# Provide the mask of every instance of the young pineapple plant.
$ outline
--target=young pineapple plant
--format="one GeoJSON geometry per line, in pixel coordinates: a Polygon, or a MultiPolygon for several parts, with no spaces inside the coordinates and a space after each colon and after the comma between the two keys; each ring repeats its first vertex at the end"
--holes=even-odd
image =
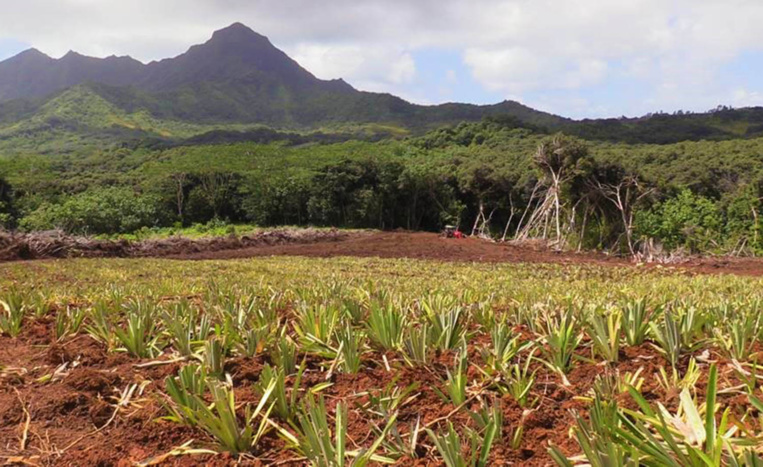
{"type": "Polygon", "coordinates": [[[81,328],[86,315],[84,310],[80,308],[67,306],[65,310],[61,310],[56,314],[55,327],[55,331],[56,339],[60,341],[70,336],[77,334],[81,328]]]}
{"type": "Polygon", "coordinates": [[[720,422],[716,419],[720,408],[717,403],[718,385],[718,370],[714,363],[709,371],[704,404],[699,404],[686,388],[681,392],[679,410],[673,415],[660,403],[656,411],[634,387],[629,389],[630,395],[638,405],[639,410],[621,409],[621,427],[617,428],[617,438],[631,448],[633,455],[638,455],[638,462],[643,465],[651,465],[720,466],[734,463],[739,455],[743,455],[749,443],[733,437],[738,429],[730,423],[730,409],[724,410],[720,415],[720,422]]]}
{"type": "Polygon", "coordinates": [[[170,413],[167,419],[194,426],[208,434],[220,449],[235,454],[247,453],[257,445],[269,427],[269,416],[273,406],[269,399],[275,387],[275,381],[271,383],[262,394],[256,407],[246,404],[243,418],[239,418],[236,409],[236,404],[230,381],[224,383],[216,380],[207,380],[204,369],[189,365],[181,370],[177,378],[168,377],[165,382],[168,399],[166,405],[170,413]],[[212,403],[208,406],[203,396],[209,392],[212,403]]]}
{"type": "Polygon", "coordinates": [[[170,401],[164,403],[165,408],[171,413],[165,418],[174,422],[186,424],[190,426],[196,426],[198,422],[195,415],[205,404],[203,398],[207,385],[207,378],[205,367],[201,365],[190,364],[183,367],[179,370],[177,377],[170,376],[165,379],[165,392],[170,401]]]}
{"type": "Polygon", "coordinates": [[[200,313],[197,308],[190,305],[187,301],[184,300],[174,306],[171,311],[165,311],[162,315],[162,320],[163,326],[169,336],[169,340],[173,347],[181,356],[190,357],[194,355],[207,339],[210,335],[212,331],[212,325],[210,317],[205,313],[200,313]]]}
{"type": "Polygon", "coordinates": [[[159,350],[157,345],[159,338],[159,334],[157,331],[155,317],[155,305],[147,300],[137,300],[127,303],[125,306],[126,322],[124,327],[114,327],[113,331],[125,350],[133,356],[140,358],[151,358],[155,357],[159,350]]]}
{"type": "Polygon", "coordinates": [[[455,349],[463,340],[468,338],[466,331],[467,323],[467,317],[463,308],[457,305],[453,297],[450,297],[443,294],[432,294],[421,301],[421,307],[424,312],[427,321],[430,327],[430,336],[435,347],[445,350],[455,349]]]}
{"type": "Polygon", "coordinates": [[[502,416],[488,416],[489,420],[483,420],[484,426],[481,433],[465,427],[464,440],[456,431],[451,421],[447,422],[447,432],[439,434],[430,429],[425,430],[446,466],[451,467],[485,467],[490,465],[489,460],[490,452],[496,441],[500,441],[502,416]]]}
{"type": "Polygon", "coordinates": [[[576,310],[570,305],[563,312],[555,313],[549,316],[545,317],[544,323],[545,327],[545,334],[542,339],[545,345],[540,348],[546,357],[546,363],[554,370],[563,376],[572,368],[575,351],[581,343],[583,338],[578,321],[576,317],[576,310]]]}
{"type": "Polygon", "coordinates": [[[360,407],[367,415],[388,419],[397,412],[400,407],[416,399],[419,394],[413,394],[419,387],[419,383],[414,383],[404,388],[398,387],[398,378],[396,377],[383,388],[377,391],[371,390],[357,395],[367,395],[368,401],[360,407]]]}
{"type": "Polygon", "coordinates": [[[619,410],[615,401],[596,391],[595,395],[589,410],[589,414],[587,418],[574,411],[575,424],[572,429],[582,453],[570,459],[565,456],[559,448],[553,445],[549,446],[549,454],[557,465],[561,467],[572,467],[576,465],[586,464],[592,467],[639,467],[639,460],[630,447],[620,442],[617,433],[621,426],[619,418],[619,410]]]}
{"type": "Polygon", "coordinates": [[[107,350],[112,351],[119,345],[119,340],[115,331],[119,310],[108,303],[104,301],[97,301],[92,308],[88,310],[86,318],[85,331],[94,339],[100,342],[106,346],[107,350]]]}
{"type": "Polygon", "coordinates": [[[431,332],[430,336],[435,347],[444,350],[451,350],[456,348],[463,341],[467,339],[466,326],[466,316],[462,308],[458,307],[440,313],[431,310],[427,310],[427,317],[430,327],[431,332]]]}
{"type": "Polygon", "coordinates": [[[260,374],[259,380],[255,387],[255,392],[262,396],[266,393],[269,387],[274,386],[272,395],[273,407],[273,414],[285,422],[292,422],[299,410],[300,390],[302,377],[306,368],[304,361],[297,371],[293,383],[287,389],[287,376],[282,368],[274,368],[266,363],[260,374]]]}
{"type": "Polygon", "coordinates": [[[534,349],[526,358],[524,364],[518,362],[511,365],[503,375],[503,382],[499,386],[501,392],[509,394],[517,403],[520,407],[525,408],[534,406],[537,402],[537,398],[533,400],[530,399],[535,383],[537,369],[530,371],[530,365],[535,360],[534,356],[535,352],[534,349]]]}
{"type": "Polygon", "coordinates": [[[239,334],[239,338],[236,344],[236,348],[239,354],[249,358],[253,358],[261,353],[271,345],[273,341],[275,326],[268,324],[264,324],[259,326],[253,326],[244,330],[239,334]]]}
{"type": "Polygon", "coordinates": [[[593,344],[594,353],[610,363],[616,363],[619,359],[622,324],[622,313],[618,310],[614,310],[604,311],[595,309],[591,311],[588,320],[588,333],[593,344]]]}
{"type": "Polygon", "coordinates": [[[298,310],[297,322],[293,324],[295,331],[299,338],[300,347],[306,352],[315,354],[330,359],[336,358],[337,347],[334,341],[335,333],[341,322],[341,307],[332,304],[314,305],[302,304],[298,310]]]}
{"type": "Polygon", "coordinates": [[[25,296],[20,292],[16,290],[11,290],[4,295],[0,302],[0,332],[14,338],[18,336],[21,332],[27,309],[25,302],[25,296]]]}
{"type": "Polygon", "coordinates": [[[684,352],[682,329],[680,322],[669,308],[665,308],[662,321],[659,324],[654,322],[650,322],[650,328],[652,335],[658,344],[657,349],[663,353],[673,369],[675,368],[678,361],[684,352]]]}
{"type": "Polygon", "coordinates": [[[247,452],[257,445],[268,428],[268,419],[272,406],[265,408],[274,386],[270,386],[254,409],[247,405],[243,422],[239,421],[236,412],[236,405],[233,391],[226,385],[218,383],[209,383],[209,389],[212,396],[212,409],[205,406],[197,411],[195,415],[198,422],[197,426],[207,432],[218,444],[221,448],[234,454],[247,452]]]}
{"type": "Polygon", "coordinates": [[[27,299],[28,307],[31,311],[34,317],[38,319],[45,317],[51,310],[51,304],[52,304],[49,290],[38,290],[34,293],[28,294],[27,299]]]}
{"type": "Polygon", "coordinates": [[[482,356],[489,369],[497,373],[505,372],[510,363],[518,354],[532,344],[529,342],[521,342],[521,336],[515,334],[505,322],[501,322],[493,327],[490,334],[492,347],[482,350],[482,356]]]}
{"type": "Polygon", "coordinates": [[[294,373],[297,368],[297,351],[298,351],[296,343],[285,332],[285,328],[282,328],[281,332],[275,340],[275,343],[270,351],[270,358],[273,363],[288,376],[294,373]]]}
{"type": "Polygon", "coordinates": [[[464,345],[460,351],[456,354],[453,370],[448,369],[446,379],[443,383],[446,391],[442,391],[438,388],[434,388],[443,400],[451,403],[457,407],[466,402],[467,396],[467,385],[468,381],[467,374],[468,363],[466,346],[464,345]]]}
{"type": "Polygon", "coordinates": [[[428,325],[425,324],[421,326],[410,326],[404,331],[403,342],[403,357],[408,365],[413,366],[422,366],[427,365],[429,358],[431,337],[428,325]]]}
{"type": "Polygon", "coordinates": [[[625,340],[628,346],[636,346],[640,345],[646,340],[650,327],[649,323],[653,315],[661,313],[661,307],[654,310],[648,309],[646,297],[641,299],[630,300],[625,303],[622,309],[622,327],[625,340]]]}
{"type": "Polygon", "coordinates": [[[720,347],[729,358],[742,361],[748,360],[752,353],[761,333],[762,326],[761,325],[762,319],[758,309],[745,311],[733,308],[729,310],[730,305],[726,304],[721,312],[720,319],[717,327],[713,327],[713,334],[715,343],[720,347]]]}
{"type": "Polygon", "coordinates": [[[365,337],[362,332],[355,329],[350,323],[346,323],[344,327],[337,331],[337,339],[339,346],[337,358],[341,359],[341,367],[345,373],[353,374],[360,371],[362,362],[361,358],[363,351],[365,337]]]}
{"type": "Polygon", "coordinates": [[[207,340],[204,344],[202,359],[209,375],[218,379],[223,380],[225,375],[225,351],[223,347],[222,340],[214,337],[207,340]]]}
{"type": "Polygon", "coordinates": [[[405,312],[396,308],[393,304],[388,302],[384,305],[374,303],[371,307],[366,326],[368,335],[372,343],[378,348],[382,350],[398,350],[402,347],[403,334],[408,322],[405,312]]]}
{"type": "Polygon", "coordinates": [[[323,397],[319,398],[317,402],[312,395],[308,394],[298,417],[299,421],[300,433],[295,439],[299,450],[314,467],[340,467],[348,464],[347,457],[351,459],[349,465],[360,467],[368,465],[370,461],[386,464],[394,463],[393,459],[375,455],[375,451],[379,448],[396,418],[390,420],[380,436],[367,449],[350,451],[346,450],[347,432],[347,406],[341,402],[337,404],[335,413],[334,436],[332,437],[328,419],[328,413],[323,397]]]}

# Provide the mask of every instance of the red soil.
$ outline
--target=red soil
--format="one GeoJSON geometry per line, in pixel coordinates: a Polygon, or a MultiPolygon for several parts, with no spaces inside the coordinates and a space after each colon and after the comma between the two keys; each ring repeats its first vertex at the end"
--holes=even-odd
{"type": "MultiPolygon", "coordinates": [[[[181,363],[139,367],[141,362],[122,353],[107,353],[103,346],[84,334],[59,344],[53,340],[53,319],[28,323],[22,336],[16,339],[0,338],[0,459],[43,465],[128,465],[156,458],[193,439],[195,447],[210,447],[210,441],[203,432],[159,419],[165,412],[160,402],[165,376],[176,374],[181,363]],[[136,392],[131,403],[115,412],[115,403],[120,392],[133,383],[146,386],[141,394],[136,392]],[[54,372],[63,362],[68,364],[69,370],[48,383],[38,379],[54,372]],[[21,441],[25,432],[27,437],[22,450],[21,441]]],[[[493,448],[492,464],[551,465],[547,452],[549,443],[559,446],[568,456],[578,454],[579,449],[568,433],[574,421],[571,409],[585,414],[587,405],[577,397],[588,394],[596,375],[606,372],[606,366],[580,360],[568,375],[569,385],[565,385],[557,375],[538,363],[536,384],[531,396],[540,402],[533,409],[525,410],[508,396],[501,398],[504,415],[504,440],[493,448]],[[522,424],[525,432],[518,450],[509,447],[510,433],[522,424]]],[[[367,391],[377,392],[392,382],[402,388],[415,384],[414,399],[400,408],[399,417],[404,432],[420,417],[421,425],[444,430],[447,419],[456,426],[475,425],[466,412],[441,399],[433,388],[441,387],[446,371],[453,363],[453,353],[435,355],[433,362],[425,368],[410,368],[392,353],[386,354],[391,370],[387,370],[380,353],[364,355],[365,371],[355,375],[336,373],[329,380],[334,384],[324,391],[330,413],[341,399],[349,406],[348,450],[366,446],[371,442],[371,426],[360,408],[367,399],[367,391]]],[[[649,344],[622,350],[620,362],[612,367],[623,374],[641,369],[645,381],[641,391],[648,400],[658,400],[672,410],[677,406],[678,394],[666,393],[657,382],[656,373],[667,363],[649,344]]],[[[229,359],[225,366],[234,383],[237,403],[258,402],[253,387],[267,357],[229,359]]],[[[271,431],[242,463],[256,465],[303,465],[304,461],[271,431]]],[[[234,465],[239,461],[226,454],[214,455],[187,455],[163,459],[162,465],[234,465]]],[[[401,459],[398,465],[440,465],[425,433],[419,439],[419,459],[401,459]]],[[[325,373],[316,357],[307,357],[308,368],[301,386],[308,387],[325,381],[325,373]]],[[[473,392],[465,407],[477,411],[480,399],[500,397],[495,390],[473,392]]],[[[470,341],[470,362],[481,364],[480,347],[489,342],[478,337],[470,341]]],[[[721,358],[723,386],[736,384],[727,363],[721,358]]],[[[722,395],[720,399],[734,409],[745,410],[746,400],[736,401],[722,395]]],[[[470,380],[480,381],[483,377],[475,367],[469,367],[470,380]]],[[[622,404],[633,405],[624,395],[622,404]]]]}
{"type": "MultiPolygon", "coordinates": [[[[534,242],[520,245],[488,241],[476,238],[447,239],[433,233],[400,231],[381,232],[377,231],[348,232],[333,230],[306,230],[277,230],[239,237],[233,236],[193,240],[176,237],[138,242],[125,242],[98,241],[66,236],[57,233],[18,235],[0,234],[0,262],[24,260],[69,257],[159,257],[188,260],[231,259],[264,256],[284,256],[331,257],[341,256],[424,259],[461,262],[587,264],[621,266],[634,266],[627,258],[616,257],[596,252],[561,252],[552,250],[534,242]]],[[[714,274],[725,273],[754,276],[763,275],[763,258],[692,257],[683,262],[667,265],[648,264],[647,268],[662,267],[692,273],[714,274]]]]}
{"type": "MultiPolygon", "coordinates": [[[[419,232],[394,231],[390,232],[360,232],[325,241],[321,240],[308,243],[282,243],[274,245],[262,245],[246,248],[195,252],[167,256],[176,259],[200,260],[205,259],[228,259],[264,256],[283,256],[330,257],[342,256],[425,259],[462,262],[588,264],[618,266],[635,266],[629,259],[592,252],[559,252],[537,245],[518,245],[488,241],[476,238],[448,239],[433,233],[419,232]]],[[[763,259],[743,258],[706,257],[689,259],[685,262],[669,265],[649,264],[649,268],[660,267],[682,270],[691,273],[725,273],[756,276],[763,275],[763,259]]]]}

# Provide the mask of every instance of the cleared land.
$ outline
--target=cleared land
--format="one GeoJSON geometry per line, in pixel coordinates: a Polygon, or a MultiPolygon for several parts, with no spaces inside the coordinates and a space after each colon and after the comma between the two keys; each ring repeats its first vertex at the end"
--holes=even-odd
{"type": "MultiPolygon", "coordinates": [[[[0,291],[6,318],[21,317],[16,329],[5,319],[0,345],[0,454],[10,461],[75,465],[145,463],[230,465],[241,450],[243,462],[300,465],[321,458],[310,446],[308,432],[325,417],[329,432],[336,433],[336,415],[346,409],[346,449],[356,455],[373,446],[375,455],[404,465],[441,463],[443,455],[436,445],[453,425],[465,456],[474,437],[478,456],[489,429],[500,434],[489,448],[488,462],[548,465],[550,445],[567,457],[583,453],[572,428],[588,421],[591,407],[604,405],[626,419],[641,420],[644,431],[659,432],[626,388],[632,386],[655,410],[658,401],[675,417],[668,424],[682,449],[696,446],[696,439],[676,428],[692,402],[703,415],[711,371],[717,371],[717,423],[726,409],[736,439],[760,443],[759,413],[750,401],[763,395],[753,374],[763,329],[759,317],[761,281],[755,278],[581,264],[566,265],[444,262],[406,259],[268,257],[221,261],[179,261],[164,259],[73,259],[0,264],[0,291]],[[222,410],[213,408],[204,422],[195,403],[210,404],[216,395],[217,408],[232,403],[234,442],[215,428],[214,420],[225,420],[222,410]],[[266,401],[268,428],[256,442],[241,439],[244,426],[263,427],[264,413],[252,415],[273,381],[280,381],[266,401]],[[674,320],[678,325],[678,342],[671,343],[664,333],[674,320]],[[186,400],[169,390],[171,381],[187,390],[186,400]],[[207,384],[193,386],[187,378],[203,374],[207,384]],[[206,450],[186,455],[180,445],[206,450]],[[599,328],[611,315],[617,326],[599,328]]],[[[745,445],[722,438],[741,456],[745,445]]],[[[597,425],[596,439],[612,444],[597,425]]]]}
{"type": "MultiPolygon", "coordinates": [[[[591,252],[559,252],[531,244],[519,245],[491,242],[476,238],[446,239],[435,233],[399,231],[386,232],[376,231],[353,231],[317,229],[285,229],[222,237],[214,237],[193,239],[178,237],[131,242],[123,241],[95,240],[68,236],[57,233],[22,235],[0,234],[0,262],[40,259],[63,258],[151,257],[190,260],[209,260],[232,259],[272,256],[337,257],[347,256],[352,257],[405,258],[460,262],[591,264],[615,266],[635,266],[628,259],[591,252]]],[[[763,260],[757,258],[705,257],[692,257],[676,263],[666,265],[648,264],[645,268],[667,268],[696,273],[724,273],[753,276],[763,275],[763,260]]]]}

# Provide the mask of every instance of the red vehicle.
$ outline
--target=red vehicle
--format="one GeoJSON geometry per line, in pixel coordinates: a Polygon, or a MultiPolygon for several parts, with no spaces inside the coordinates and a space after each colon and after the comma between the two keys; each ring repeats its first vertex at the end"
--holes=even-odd
{"type": "Polygon", "coordinates": [[[464,234],[458,229],[458,227],[450,225],[446,225],[444,231],[443,229],[442,235],[446,238],[455,238],[460,239],[464,238],[464,234]]]}

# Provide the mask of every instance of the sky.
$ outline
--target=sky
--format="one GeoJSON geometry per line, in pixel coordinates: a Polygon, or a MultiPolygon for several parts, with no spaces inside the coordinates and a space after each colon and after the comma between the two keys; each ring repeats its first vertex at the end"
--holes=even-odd
{"type": "Polygon", "coordinates": [[[358,89],[391,93],[420,104],[455,102],[487,104],[509,99],[543,110],[572,118],[635,116],[658,111],[705,111],[720,105],[739,107],[763,104],[763,0],[243,0],[0,0],[0,61],[32,46],[56,58],[72,50],[91,56],[128,55],[144,62],[179,55],[191,45],[206,41],[214,31],[238,21],[269,37],[273,43],[321,79],[343,78],[358,89]]]}

